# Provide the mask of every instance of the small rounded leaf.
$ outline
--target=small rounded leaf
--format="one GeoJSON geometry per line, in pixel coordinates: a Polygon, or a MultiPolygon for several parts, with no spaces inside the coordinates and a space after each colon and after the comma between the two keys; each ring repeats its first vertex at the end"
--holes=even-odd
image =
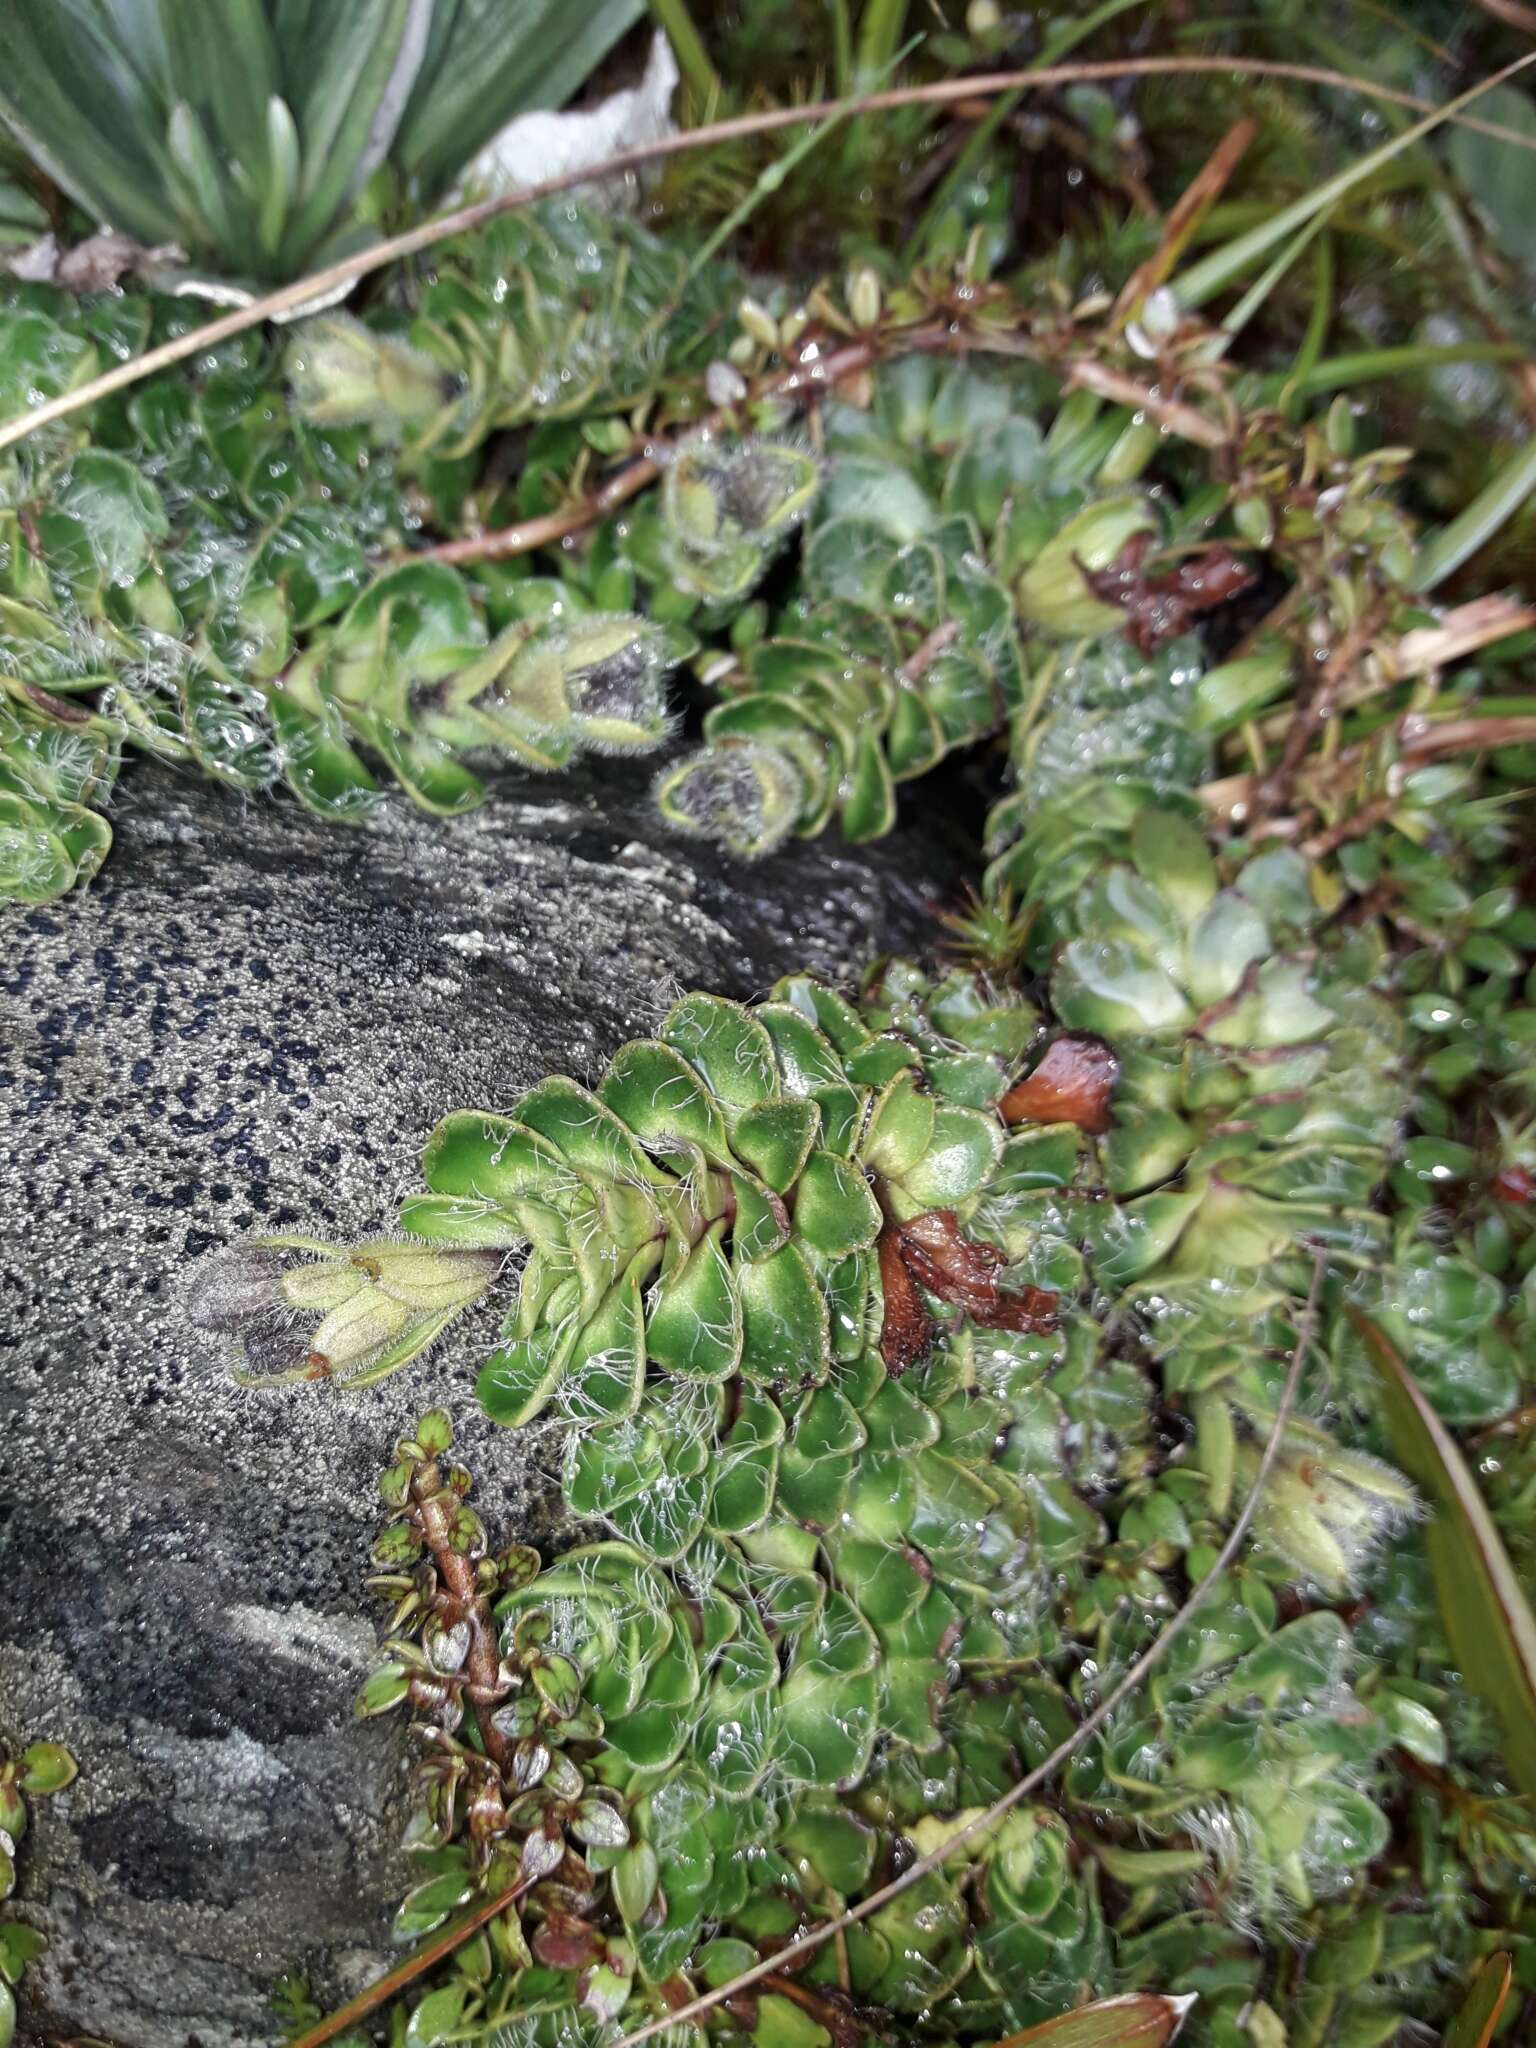
{"type": "Polygon", "coordinates": [[[563,1839],[558,1836],[551,1837],[538,1827],[525,1841],[521,1859],[522,1870],[526,1876],[535,1880],[549,1875],[559,1867],[564,1858],[565,1850],[563,1839]]]}
{"type": "Polygon", "coordinates": [[[627,1823],[617,1808],[597,1797],[589,1797],[581,1802],[572,1821],[572,1831],[578,1840],[590,1847],[617,1850],[627,1846],[630,1838],[627,1823]]]}
{"type": "Polygon", "coordinates": [[[423,1415],[416,1426],[415,1439],[427,1453],[433,1456],[440,1456],[452,1446],[453,1432],[450,1419],[446,1411],[436,1407],[423,1415]]]}
{"type": "Polygon", "coordinates": [[[24,1790],[35,1796],[47,1796],[64,1788],[76,1777],[78,1766],[69,1752],[60,1745],[42,1742],[31,1745],[21,1753],[21,1783],[24,1790]]]}
{"type": "Polygon", "coordinates": [[[581,1675],[577,1666],[565,1656],[553,1655],[542,1659],[532,1667],[531,1676],[536,1689],[557,1715],[564,1717],[573,1713],[579,1701],[581,1688],[581,1675]]]}
{"type": "Polygon", "coordinates": [[[404,1699],[410,1683],[410,1675],[402,1666],[390,1664],[372,1674],[359,1693],[355,1710],[358,1718],[369,1718],[389,1711],[404,1699]]]}

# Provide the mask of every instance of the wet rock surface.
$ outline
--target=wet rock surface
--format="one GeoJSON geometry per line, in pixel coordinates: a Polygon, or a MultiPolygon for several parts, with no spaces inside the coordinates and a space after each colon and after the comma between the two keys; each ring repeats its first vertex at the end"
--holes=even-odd
{"type": "Polygon", "coordinates": [[[0,1098],[10,1138],[0,1158],[0,1745],[44,1738],[68,1744],[82,1767],[75,1786],[36,1809],[14,1911],[47,1933],[52,1947],[27,1975],[22,2040],[91,2033],[131,2048],[244,2048],[276,2038],[267,1996],[284,1970],[305,1970],[329,2003],[387,1967],[385,1928],[404,1881],[396,1846],[404,1752],[391,1725],[353,1721],[350,1702],[371,1661],[378,1617],[362,1585],[378,1516],[375,1478],[401,1428],[433,1401],[451,1407],[486,1519],[506,1541],[555,1535],[550,1443],[528,1445],[475,1420],[471,1369],[497,1313],[488,1309],[441,1353],[357,1397],[313,1387],[242,1393],[180,1318],[179,1291],[196,1256],[247,1233],[296,1227],[350,1238],[386,1221],[438,1116],[454,1105],[502,1106],[547,1070],[592,1078],[622,1040],[651,1028],[679,984],[750,997],[802,963],[824,972],[932,936],[925,905],[954,893],[957,852],[920,832],[866,851],[820,841],[751,870],[665,835],[649,813],[641,775],[503,785],[488,809],[448,829],[399,811],[370,834],[349,834],[146,768],[132,775],[114,853],[96,886],[47,909],[0,916],[0,1098]]]}

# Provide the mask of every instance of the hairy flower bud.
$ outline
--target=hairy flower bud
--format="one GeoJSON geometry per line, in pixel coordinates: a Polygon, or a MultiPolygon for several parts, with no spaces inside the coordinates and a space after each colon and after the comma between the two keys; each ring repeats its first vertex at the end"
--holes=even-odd
{"type": "Polygon", "coordinates": [[[819,471],[813,456],[782,441],[750,440],[732,443],[699,442],[681,451],[665,472],[666,510],[680,533],[692,546],[715,547],[746,539],[762,542],[777,539],[805,517],[819,485],[819,471]]]}
{"type": "Polygon", "coordinates": [[[677,643],[662,629],[635,618],[602,616],[575,622],[565,635],[561,657],[571,723],[582,745],[599,752],[614,753],[644,752],[662,743],[674,722],[667,699],[666,677],[678,654],[677,643]]]}
{"type": "Polygon", "coordinates": [[[503,1263],[501,1251],[406,1239],[378,1238],[340,1249],[309,1239],[283,1237],[256,1241],[219,1254],[196,1273],[188,1295],[188,1315],[197,1329],[238,1338],[243,1382],[269,1384],[306,1378],[334,1377],[350,1384],[365,1384],[403,1365],[427,1348],[451,1319],[486,1292],[503,1263]],[[319,1322],[306,1334],[301,1320],[316,1315],[319,1322]]]}
{"type": "MultiPolygon", "coordinates": [[[[1330,1593],[1341,1593],[1354,1584],[1381,1538],[1414,1512],[1415,1496],[1409,1484],[1392,1468],[1369,1457],[1340,1450],[1323,1432],[1292,1424],[1269,1478],[1256,1520],[1261,1537],[1330,1593]]],[[[1256,1443],[1248,1440],[1238,1447],[1237,1467],[1242,1485],[1253,1485],[1261,1454],[1256,1443]]]]}
{"type": "Polygon", "coordinates": [[[662,816],[678,830],[715,839],[731,851],[748,858],[761,857],[780,845],[791,832],[804,802],[804,781],[792,761],[778,749],[750,741],[715,741],[662,773],[655,786],[655,800],[662,816]]]}
{"type": "Polygon", "coordinates": [[[494,744],[544,767],[564,764],[578,748],[617,753],[645,751],[662,743],[673,724],[665,687],[671,669],[694,650],[695,640],[684,629],[619,614],[593,615],[514,621],[481,656],[440,686],[437,704],[425,718],[428,729],[459,745],[494,744]]]}
{"type": "Polygon", "coordinates": [[[681,450],[665,471],[662,501],[679,584],[698,595],[716,599],[741,596],[760,578],[770,554],[806,515],[819,487],[819,468],[811,455],[782,441],[753,440],[737,442],[698,441],[681,450]]]}
{"type": "Polygon", "coordinates": [[[401,340],[376,333],[349,315],[334,313],[306,322],[290,343],[286,365],[296,407],[317,426],[369,425],[385,439],[398,441],[436,416],[451,396],[443,372],[424,355],[401,340]]]}
{"type": "Polygon", "coordinates": [[[363,1272],[379,1292],[413,1311],[459,1308],[478,1297],[501,1264],[500,1252],[410,1240],[380,1239],[359,1245],[350,1253],[350,1264],[363,1272]]]}
{"type": "Polygon", "coordinates": [[[203,1260],[195,1270],[185,1298],[187,1317],[195,1329],[210,1334],[229,1334],[282,1308],[285,1261],[280,1251],[257,1244],[239,1244],[228,1247],[203,1260]]]}

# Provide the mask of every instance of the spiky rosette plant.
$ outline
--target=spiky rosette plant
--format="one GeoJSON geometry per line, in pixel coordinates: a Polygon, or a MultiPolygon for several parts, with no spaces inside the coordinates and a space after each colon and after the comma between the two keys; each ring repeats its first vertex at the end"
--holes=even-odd
{"type": "Polygon", "coordinates": [[[92,219],[180,255],[224,284],[298,277],[377,237],[380,215],[395,192],[431,204],[515,115],[568,98],[634,19],[639,0],[597,0],[572,24],[552,0],[518,0],[494,12],[425,0],[337,0],[325,6],[234,0],[215,11],[164,0],[104,0],[84,11],[43,0],[16,0],[0,31],[5,70],[0,127],[92,219]]]}

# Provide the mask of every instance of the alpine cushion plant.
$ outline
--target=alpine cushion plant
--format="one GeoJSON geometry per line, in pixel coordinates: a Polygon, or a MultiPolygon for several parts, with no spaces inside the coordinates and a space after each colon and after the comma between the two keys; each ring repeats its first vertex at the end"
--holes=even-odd
{"type": "MultiPolygon", "coordinates": [[[[943,364],[933,351],[1007,345],[1028,317],[1002,288],[937,276],[885,301],[862,274],[779,318],[741,297],[739,277],[636,228],[562,203],[503,218],[394,284],[363,320],[334,313],[306,322],[281,350],[245,336],[14,455],[7,559],[0,884],[22,900],[43,901],[94,873],[110,841],[99,807],[126,746],[160,753],[251,791],[283,783],[321,816],[365,822],[391,780],[427,809],[450,816],[481,801],[483,758],[555,769],[579,752],[658,749],[672,732],[664,675],[685,659],[712,694],[699,748],[669,763],[655,782],[662,817],[749,856],[836,823],[853,840],[890,831],[900,788],[956,751],[1010,733],[1019,752],[1020,802],[1071,783],[1091,746],[1101,781],[1122,772],[1182,790],[1240,745],[1308,663],[1307,636],[1413,620],[1411,532],[1392,495],[1402,451],[1339,448],[1337,409],[1295,439],[1261,406],[1235,437],[1193,413],[1195,444],[1221,448],[1220,464],[1163,447],[1156,430],[1034,366],[943,364]],[[1207,676],[1198,622],[1242,594],[1266,568],[1294,590],[1285,630],[1207,676]],[[427,529],[506,518],[511,528],[423,546],[427,529]],[[875,361],[880,368],[858,404],[825,394],[875,361]],[[498,458],[511,431],[527,436],[514,484],[498,458]],[[814,440],[794,415],[815,396],[814,440]]],[[[95,300],[14,284],[0,365],[0,405],[59,392],[189,326],[183,305],[137,296],[95,300]]],[[[1105,343],[1046,323],[1029,340],[1046,357],[1105,343]]]]}
{"type": "MultiPolygon", "coordinates": [[[[1254,420],[1221,490],[1141,488],[1146,439],[1118,413],[1070,397],[1043,428],[1032,379],[910,357],[876,369],[867,407],[825,407],[814,463],[774,414],[681,456],[655,497],[602,523],[570,577],[585,601],[696,635],[714,704],[701,748],[662,770],[662,807],[754,851],[792,831],[889,829],[896,783],[962,742],[995,737],[1011,783],[986,826],[991,861],[955,967],[876,962],[853,994],[792,976],[754,1006],[691,994],[589,1086],[561,1077],[439,1125],[395,1237],[339,1249],[294,1241],[208,1262],[197,1313],[244,1347],[246,1369],[376,1379],[450,1334],[460,1308],[505,1287],[511,1305],[477,1390],[496,1422],[558,1431],[561,1492],[588,1539],[547,1562],[493,1548],[434,1412],[399,1449],[378,1560],[396,1623],[361,1710],[410,1709],[422,1738],[404,1936],[515,1885],[520,1895],[426,1992],[424,2020],[540,2043],[604,2023],[645,2025],[835,1919],[981,1815],[1082,1723],[1207,1569],[1271,1455],[1248,1543],[1166,1663],[1085,1743],[1043,1803],[1013,1812],[813,1955],[725,2007],[725,2036],[807,2048],[886,2028],[981,2045],[1118,1992],[1198,1995],[1185,2029],[1204,2048],[1381,2046],[1413,2015],[1442,2016],[1483,1948],[1526,1940],[1535,1833],[1495,1641],[1470,1687],[1437,1596],[1446,1561],[1422,1521],[1455,1487],[1382,1428],[1378,1368],[1357,1316],[1395,1341],[1442,1424],[1495,1426],[1509,1443],[1467,1573],[1487,1573],[1531,1486],[1519,1348],[1530,1331],[1528,917],[1511,806],[1528,759],[1403,764],[1377,708],[1410,677],[1412,548],[1391,451],[1353,450],[1337,421],[1254,420]],[[1288,608],[1237,659],[1211,664],[1206,617],[1267,553],[1289,578],[1288,608]],[[1332,744],[1294,748],[1310,699],[1284,700],[1303,647],[1352,645],[1372,621],[1332,744]],[[1486,1081],[1492,1117],[1463,1145],[1464,1093],[1486,1081]],[[1232,734],[1254,772],[1217,779],[1232,734]],[[1304,1400],[1280,1420],[1293,1356],[1304,1400]]],[[[1485,678],[1457,672],[1446,709],[1469,721],[1485,678]]]]}
{"type": "MultiPolygon", "coordinates": [[[[404,336],[317,320],[289,348],[251,336],[208,356],[197,375],[162,377],[20,459],[9,456],[0,589],[0,893],[45,902],[95,873],[111,842],[104,811],[126,747],[179,762],[246,792],[283,784],[309,809],[338,823],[366,820],[391,783],[436,814],[458,814],[482,799],[479,764],[501,757],[549,770],[580,753],[653,749],[672,729],[664,678],[695,643],[689,629],[589,599],[563,579],[462,574],[445,564],[386,559],[407,545],[429,500],[456,508],[484,442],[504,427],[541,426],[556,438],[645,401],[671,376],[703,361],[736,293],[720,270],[691,280],[685,258],[637,229],[569,209],[509,219],[493,234],[442,252],[404,336]]],[[[30,390],[59,390],[192,324],[182,303],[139,296],[92,298],[12,283],[0,357],[0,410],[12,411],[30,390]]]]}
{"type": "MultiPolygon", "coordinates": [[[[1198,835],[1152,819],[1110,897],[1148,904],[1164,967],[1127,962],[1117,987],[1069,949],[1047,1014],[960,971],[939,983],[887,966],[858,1005],[800,978],[754,1009],[695,995],[615,1059],[594,1090],[552,1078],[500,1113],[458,1112],[432,1138],[398,1252],[366,1246],[303,1274],[388,1265],[480,1292],[511,1248],[529,1245],[503,1341],[479,1378],[488,1413],[513,1427],[553,1412],[566,1424],[565,1503],[606,1533],[540,1570],[521,1552],[511,1576],[461,1509],[467,1559],[497,1602],[503,1657],[490,1697],[444,1662],[445,1608],[419,1653],[396,1637],[363,1711],[412,1700],[437,1728],[409,1840],[423,1864],[401,1930],[411,1934],[522,1869],[525,1953],[461,1996],[510,2021],[547,1999],[642,2016],[662,1984],[718,1982],[765,1942],[826,1918],[907,1855],[951,1834],[1071,1726],[1085,1699],[1086,1645],[1099,1683],[1137,1654],[1232,1513],[1275,1412],[1275,1358],[1292,1338],[1302,1246],[1339,1244],[1338,1287],[1348,1286],[1350,1218],[1387,1166],[1397,1099],[1355,1118],[1347,1104],[1360,1027],[1303,994],[1293,954],[1237,1005],[1200,977],[1244,980],[1254,949],[1216,939],[1287,903],[1283,876],[1224,893],[1198,835]],[[597,1785],[616,1795],[611,1840],[553,1833],[597,1785]],[[488,1714],[494,1772],[435,1701],[445,1688],[488,1714]],[[551,1708],[536,1672],[524,1711],[515,1672],[550,1656],[569,1695],[551,1708]],[[1313,1088],[1310,1133],[1270,1081],[1313,1088]],[[1159,1436],[1165,1402],[1193,1423],[1173,1456],[1159,1436]],[[1157,972],[1187,982],[1205,1006],[1150,995],[1157,972]]],[[[1402,1524],[1414,1495],[1388,1464],[1301,1417],[1287,1426],[1255,1553],[1166,1674],[1071,1770],[1066,1817],[1026,1812],[849,1938],[845,1993],[969,2041],[986,2040],[1127,1982],[1205,1988],[1204,2038],[1234,2045],[1257,1984],[1257,1950],[1223,1922],[1273,1927],[1352,1887],[1388,1838],[1376,1797],[1387,1751],[1423,1704],[1359,1652],[1331,1603],[1366,1582],[1382,1531],[1402,1524]]],[[[248,1300],[220,1263],[197,1288],[202,1318],[262,1344],[275,1297],[267,1280],[248,1300]]],[[[378,1554],[399,1600],[427,1533],[420,1505],[378,1554]]],[[[1411,1960],[1402,1941],[1364,1966],[1347,2006],[1385,2013],[1378,1973],[1411,1960]]],[[[407,1355],[386,1327],[359,1331],[358,1370],[373,1377],[407,1355]]],[[[411,1447],[386,1484],[392,1507],[418,1496],[411,1447]]],[[[838,2006],[830,1950],[805,1985],[838,2006]]],[[[767,2048],[780,2007],[765,1999],[749,2032],[767,2048]]]]}
{"type": "Polygon", "coordinates": [[[97,226],[121,230],[148,247],[176,247],[195,272],[228,285],[271,285],[302,276],[373,238],[396,206],[430,207],[508,121],[530,108],[560,106],[642,12],[643,0],[594,0],[576,18],[559,0],[14,0],[0,21],[0,118],[14,139],[97,226]]]}

